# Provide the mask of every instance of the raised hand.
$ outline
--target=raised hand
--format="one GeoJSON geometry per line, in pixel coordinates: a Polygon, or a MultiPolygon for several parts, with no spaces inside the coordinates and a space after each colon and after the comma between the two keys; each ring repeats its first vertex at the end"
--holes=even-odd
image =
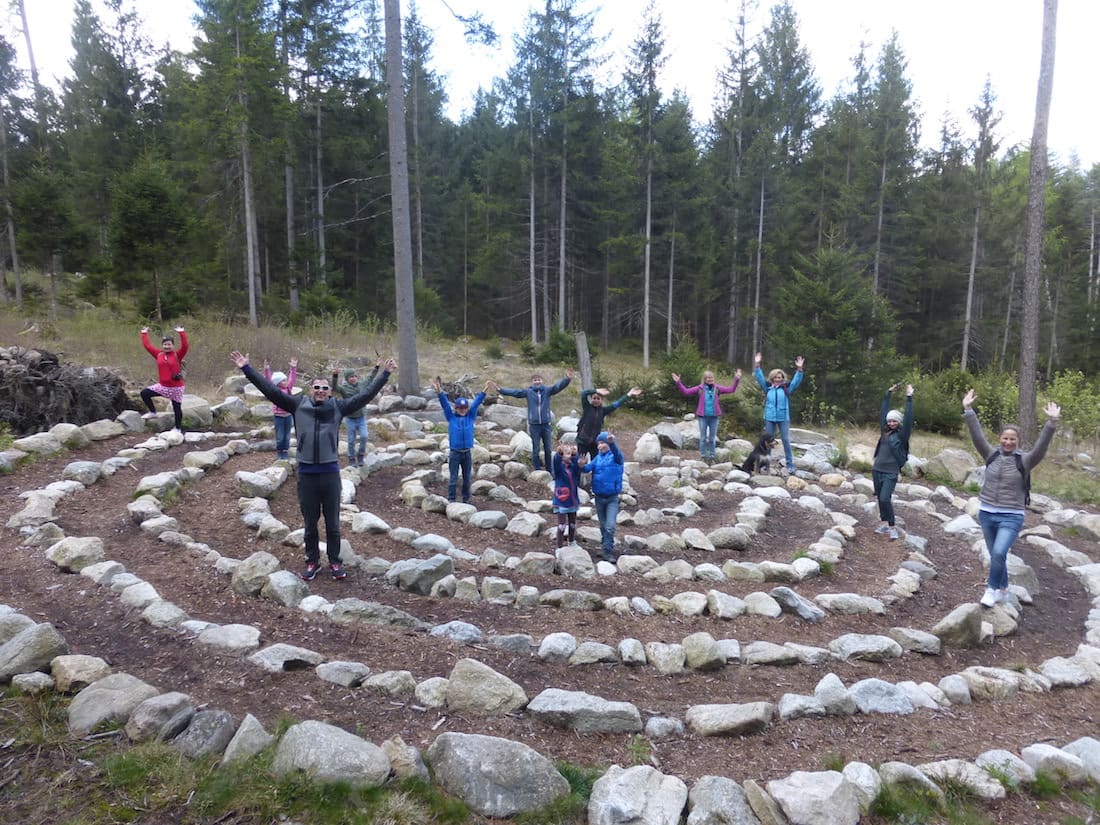
{"type": "Polygon", "coordinates": [[[671,373],[671,378],[676,382],[680,382],[681,378],[679,374],[675,373],[671,373]]]}
{"type": "Polygon", "coordinates": [[[487,394],[496,387],[492,380],[486,380],[483,390],[484,393],[487,394]]]}
{"type": "Polygon", "coordinates": [[[1061,408],[1056,402],[1050,401],[1046,406],[1044,411],[1046,415],[1050,420],[1055,421],[1059,420],[1060,416],[1061,408]]]}
{"type": "Polygon", "coordinates": [[[565,372],[565,376],[571,380],[575,377],[576,373],[572,368],[568,368],[565,372]]]}
{"type": "Polygon", "coordinates": [[[269,359],[265,357],[263,361],[263,368],[266,370],[270,369],[270,363],[269,359]]]}
{"type": "Polygon", "coordinates": [[[595,392],[602,396],[606,396],[610,395],[610,390],[606,388],[597,388],[595,392]]]}
{"type": "Polygon", "coordinates": [[[739,368],[735,370],[735,378],[739,380],[742,378],[742,370],[743,369],[739,368]]]}
{"type": "Polygon", "coordinates": [[[632,387],[627,393],[628,396],[633,397],[637,397],[642,395],[642,389],[638,387],[632,387]]]}
{"type": "Polygon", "coordinates": [[[296,369],[298,364],[298,359],[296,358],[293,358],[289,359],[289,365],[292,369],[296,369]]]}
{"type": "Polygon", "coordinates": [[[231,352],[229,357],[238,368],[243,368],[249,364],[249,356],[238,351],[231,352]]]}
{"type": "Polygon", "coordinates": [[[977,397],[973,387],[966,392],[962,402],[964,410],[969,410],[977,397]]]}
{"type": "Polygon", "coordinates": [[[804,356],[800,355],[795,358],[795,365],[797,369],[802,370],[805,362],[804,356]]]}
{"type": "Polygon", "coordinates": [[[442,388],[441,382],[438,376],[431,381],[431,386],[433,390],[437,393],[441,392],[442,388]]]}
{"type": "Polygon", "coordinates": [[[174,328],[177,333],[181,333],[185,331],[184,326],[180,325],[174,328]]]}
{"type": "Polygon", "coordinates": [[[900,383],[895,383],[889,386],[888,390],[890,393],[894,392],[900,387],[900,383]]]}
{"type": "Polygon", "coordinates": [[[907,384],[906,389],[906,393],[907,397],[912,397],[915,390],[912,384],[907,384]]]}
{"type": "Polygon", "coordinates": [[[392,373],[397,370],[397,364],[396,360],[392,356],[386,360],[385,365],[385,371],[392,373]]]}
{"type": "Polygon", "coordinates": [[[147,326],[143,326],[140,331],[143,334],[147,334],[149,330],[147,326]]]}
{"type": "Polygon", "coordinates": [[[762,352],[756,352],[754,356],[754,365],[758,367],[762,364],[762,352]]]}

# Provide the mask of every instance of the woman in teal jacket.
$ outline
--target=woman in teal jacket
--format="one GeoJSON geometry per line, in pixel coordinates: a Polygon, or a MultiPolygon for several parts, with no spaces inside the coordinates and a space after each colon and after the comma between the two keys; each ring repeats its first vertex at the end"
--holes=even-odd
{"type": "Polygon", "coordinates": [[[756,352],[754,359],[754,376],[765,395],[764,418],[764,431],[767,436],[772,437],[778,427],[783,444],[787,470],[790,474],[794,472],[793,454],[790,443],[789,431],[790,421],[790,397],[800,385],[803,379],[804,356],[799,355],[795,360],[796,372],[794,377],[789,383],[784,370],[774,369],[770,372],[766,381],[761,367],[762,353],[756,352]]]}

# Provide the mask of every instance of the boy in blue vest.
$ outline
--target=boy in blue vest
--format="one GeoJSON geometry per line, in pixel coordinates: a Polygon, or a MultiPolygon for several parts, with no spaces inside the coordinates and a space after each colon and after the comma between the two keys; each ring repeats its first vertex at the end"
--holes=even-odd
{"type": "Polygon", "coordinates": [[[472,476],[472,449],[475,442],[474,429],[478,410],[484,400],[490,384],[486,381],[485,389],[474,396],[472,402],[464,396],[457,397],[452,404],[438,377],[432,381],[432,388],[438,395],[442,411],[448,423],[449,467],[448,500],[452,502],[456,501],[457,480],[460,469],[462,474],[462,501],[469,504],[472,476]]]}

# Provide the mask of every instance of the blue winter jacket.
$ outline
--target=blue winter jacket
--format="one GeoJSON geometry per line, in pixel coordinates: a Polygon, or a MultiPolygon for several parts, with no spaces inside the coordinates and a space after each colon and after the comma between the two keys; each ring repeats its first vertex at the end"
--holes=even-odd
{"type": "Polygon", "coordinates": [[[455,413],[446,392],[440,391],[439,399],[443,413],[448,422],[449,446],[451,450],[468,450],[472,448],[475,442],[474,431],[478,409],[486,397],[484,392],[477,393],[471,401],[468,413],[464,415],[459,415],[455,413]]]}
{"type": "Polygon", "coordinates": [[[803,370],[797,370],[793,379],[786,385],[774,387],[766,379],[761,367],[756,367],[753,374],[765,396],[764,413],[763,417],[765,421],[780,422],[790,422],[790,408],[789,397],[801,384],[803,377],[803,370]]]}
{"type": "Polygon", "coordinates": [[[551,423],[550,397],[564,389],[570,382],[569,377],[563,377],[560,381],[552,385],[530,386],[526,388],[499,388],[500,395],[519,398],[526,397],[528,422],[535,425],[551,423]]]}
{"type": "Polygon", "coordinates": [[[584,466],[583,471],[592,473],[592,491],[595,496],[609,496],[621,494],[624,466],[624,457],[616,442],[612,441],[608,444],[610,448],[606,453],[598,451],[589,463],[584,466]]]}
{"type": "Polygon", "coordinates": [[[578,457],[574,455],[565,459],[555,451],[552,460],[552,467],[554,478],[554,490],[553,505],[555,509],[565,512],[576,510],[579,506],[578,484],[581,471],[578,457]],[[569,497],[562,497],[567,490],[569,497]]]}

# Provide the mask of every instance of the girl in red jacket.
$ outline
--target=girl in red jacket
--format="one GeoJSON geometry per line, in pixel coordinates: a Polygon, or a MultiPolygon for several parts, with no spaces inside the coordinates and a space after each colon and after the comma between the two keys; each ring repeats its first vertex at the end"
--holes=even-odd
{"type": "Polygon", "coordinates": [[[151,399],[155,396],[165,397],[171,402],[174,418],[175,429],[182,432],[182,408],[181,404],[185,390],[183,370],[183,360],[189,349],[188,337],[182,325],[175,328],[180,337],[180,348],[176,351],[174,338],[170,335],[165,335],[162,339],[160,350],[150,344],[147,326],[141,329],[142,346],[156,359],[159,381],[141,390],[140,395],[148,410],[142,417],[146,419],[156,418],[157,412],[151,399]]]}

